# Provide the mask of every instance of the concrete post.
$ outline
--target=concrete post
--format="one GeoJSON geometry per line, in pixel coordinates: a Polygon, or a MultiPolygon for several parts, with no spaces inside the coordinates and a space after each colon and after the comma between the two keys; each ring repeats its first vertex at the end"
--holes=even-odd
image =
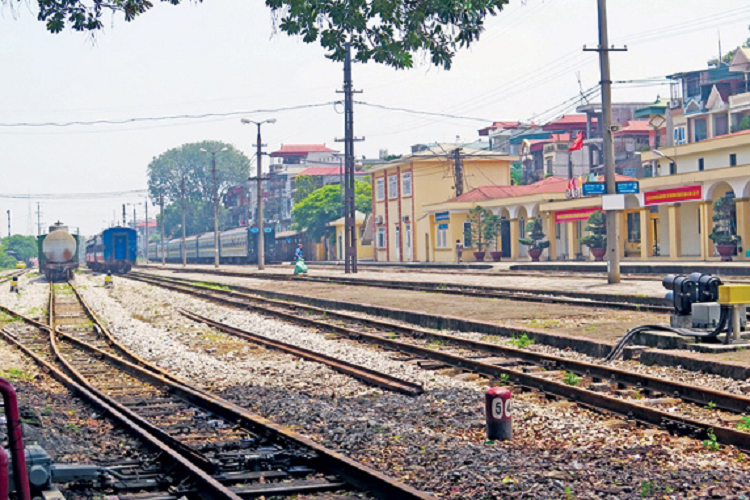
{"type": "Polygon", "coordinates": [[[712,201],[705,201],[700,203],[699,207],[700,229],[700,240],[701,260],[706,261],[713,255],[712,241],[708,238],[713,229],[712,214],[712,201]]]}
{"type": "Polygon", "coordinates": [[[576,222],[566,222],[567,234],[567,240],[568,256],[569,260],[575,260],[578,247],[578,243],[576,233],[576,222]]]}
{"type": "Polygon", "coordinates": [[[750,198],[737,198],[736,201],[737,234],[741,239],[742,252],[738,252],[737,260],[747,260],[745,256],[745,250],[750,248],[750,198]]]}
{"type": "Polygon", "coordinates": [[[511,260],[518,260],[519,256],[519,222],[517,218],[513,219],[510,219],[510,236],[511,260]]]}
{"type": "Polygon", "coordinates": [[[681,245],[681,203],[676,203],[668,206],[668,212],[670,235],[669,233],[670,251],[670,259],[674,260],[680,258],[682,254],[681,245]]]}
{"type": "Polygon", "coordinates": [[[548,212],[545,216],[546,222],[545,233],[546,231],[547,238],[550,244],[548,250],[549,260],[556,260],[556,242],[557,244],[556,235],[556,231],[555,212],[548,212]]]}
{"type": "Polygon", "coordinates": [[[640,209],[640,223],[641,243],[640,256],[641,260],[648,260],[653,254],[653,234],[651,230],[652,224],[651,225],[650,208],[648,207],[644,207],[640,209]]]}

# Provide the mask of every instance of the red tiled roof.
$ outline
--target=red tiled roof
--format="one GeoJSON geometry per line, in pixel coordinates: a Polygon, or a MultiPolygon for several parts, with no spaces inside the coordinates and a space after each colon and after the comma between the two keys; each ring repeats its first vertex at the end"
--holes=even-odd
{"type": "MultiPolygon", "coordinates": [[[[343,172],[343,167],[310,167],[297,174],[297,177],[306,176],[330,176],[339,175],[343,172]]],[[[368,173],[358,171],[355,170],[354,175],[357,176],[364,176],[368,173]]]]}
{"type": "MultiPolygon", "coordinates": [[[[544,130],[569,129],[580,129],[586,126],[586,114],[572,114],[570,115],[564,115],[558,119],[548,123],[541,128],[544,130]]],[[[591,121],[592,124],[597,123],[597,118],[593,117],[591,121]]]]}
{"type": "Polygon", "coordinates": [[[624,135],[641,134],[648,134],[651,132],[652,128],[647,120],[630,120],[621,130],[615,133],[616,136],[624,135]]]}
{"type": "MultiPolygon", "coordinates": [[[[157,221],[153,220],[149,220],[147,224],[147,225],[149,228],[153,227],[157,227],[157,221]]],[[[142,221],[137,223],[137,227],[140,228],[146,226],[146,223],[142,221]]]]}
{"type": "Polygon", "coordinates": [[[478,132],[480,136],[487,136],[491,130],[504,129],[513,129],[518,128],[521,122],[515,121],[495,121],[492,125],[479,130],[478,132]]]}
{"type": "Polygon", "coordinates": [[[542,149],[544,144],[551,143],[566,142],[570,143],[572,139],[571,134],[553,134],[548,138],[544,139],[530,140],[531,145],[530,150],[533,151],[538,151],[542,149]]]}
{"type": "MultiPolygon", "coordinates": [[[[556,177],[549,177],[529,185],[513,186],[484,186],[476,188],[458,197],[448,200],[448,202],[476,202],[537,194],[564,193],[568,186],[569,179],[556,177]]],[[[633,178],[617,174],[616,181],[622,181],[633,180],[633,178]]]]}
{"type": "Polygon", "coordinates": [[[311,153],[334,153],[338,151],[326,147],[325,144],[300,144],[298,145],[282,145],[281,149],[270,154],[270,156],[302,156],[311,153]]]}

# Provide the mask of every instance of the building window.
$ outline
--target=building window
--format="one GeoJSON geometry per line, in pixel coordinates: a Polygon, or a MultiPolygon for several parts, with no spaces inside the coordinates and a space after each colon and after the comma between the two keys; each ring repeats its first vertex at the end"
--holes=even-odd
{"type": "Polygon", "coordinates": [[[377,247],[380,248],[384,248],[386,247],[385,238],[385,229],[384,227],[380,227],[377,231],[377,247]]]}
{"type": "Polygon", "coordinates": [[[699,171],[704,171],[705,166],[704,165],[704,158],[699,158],[698,161],[698,167],[699,171]]]}
{"type": "Polygon", "coordinates": [[[398,194],[398,179],[396,175],[388,177],[388,195],[389,199],[397,198],[398,194]]]}
{"type": "Polygon", "coordinates": [[[729,160],[730,166],[736,166],[737,164],[737,155],[733,153],[729,155],[729,160]]]}
{"type": "Polygon", "coordinates": [[[464,221],[463,228],[463,244],[464,248],[471,248],[473,244],[472,237],[472,226],[470,221],[464,221]]]}
{"type": "Polygon", "coordinates": [[[381,201],[385,199],[385,195],[384,178],[378,178],[376,181],[376,197],[378,201],[381,201]]]}
{"type": "Polygon", "coordinates": [[[447,238],[448,232],[448,224],[439,224],[437,231],[437,237],[436,248],[443,249],[448,248],[447,238]]]}
{"type": "Polygon", "coordinates": [[[670,162],[669,169],[670,175],[675,175],[676,173],[676,165],[674,162],[670,162]]]}
{"type": "Polygon", "coordinates": [[[686,130],[685,126],[674,127],[673,133],[674,145],[682,145],[687,143],[686,138],[686,130]]]}
{"type": "Polygon", "coordinates": [[[412,195],[412,177],[411,172],[406,172],[402,174],[402,196],[406,197],[412,195]]]}

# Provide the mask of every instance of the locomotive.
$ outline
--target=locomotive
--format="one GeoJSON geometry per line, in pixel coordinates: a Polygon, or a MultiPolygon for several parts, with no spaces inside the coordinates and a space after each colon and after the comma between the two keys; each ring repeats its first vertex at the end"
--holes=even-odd
{"type": "Polygon", "coordinates": [[[110,272],[125,273],[130,271],[136,262],[137,246],[137,233],[135,229],[123,227],[113,227],[105,230],[101,233],[89,239],[86,244],[86,264],[91,270],[99,272],[110,272]]]}
{"type": "Polygon", "coordinates": [[[68,227],[59,222],[49,227],[49,234],[38,236],[37,241],[40,270],[49,282],[73,279],[73,271],[79,267],[79,251],[81,246],[82,238],[77,235],[73,235],[68,231],[68,227]]]}

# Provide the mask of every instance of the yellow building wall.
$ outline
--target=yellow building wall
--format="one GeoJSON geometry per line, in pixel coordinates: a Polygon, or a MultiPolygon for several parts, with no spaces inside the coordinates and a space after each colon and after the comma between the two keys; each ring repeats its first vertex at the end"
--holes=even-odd
{"type": "MultiPolygon", "coordinates": [[[[368,245],[364,245],[360,237],[363,221],[356,221],[357,235],[358,233],[357,244],[357,260],[373,260],[374,241],[368,245]]],[[[345,224],[335,224],[335,240],[334,244],[337,258],[342,260],[345,256],[340,255],[339,248],[339,239],[341,238],[343,249],[343,243],[345,228],[345,224]]]]}
{"type": "MultiPolygon", "coordinates": [[[[406,225],[410,226],[411,234],[411,260],[424,262],[434,260],[443,261],[447,252],[435,249],[435,238],[432,217],[425,216],[424,206],[439,203],[455,197],[453,176],[449,175],[451,167],[444,157],[433,161],[421,160],[400,165],[400,172],[412,171],[412,197],[402,197],[400,201],[402,217],[409,216],[410,220],[406,223],[398,219],[399,199],[388,199],[388,176],[395,175],[399,172],[399,166],[394,166],[372,173],[373,195],[377,195],[376,183],[378,178],[385,178],[385,201],[374,200],[374,215],[381,215],[385,221],[386,204],[388,208],[387,249],[376,249],[378,261],[399,261],[396,227],[400,227],[401,245],[403,255],[401,260],[408,261],[410,256],[406,244],[406,225]],[[412,218],[412,202],[414,211],[412,218]]],[[[510,185],[510,159],[476,160],[464,158],[465,183],[467,190],[481,186],[494,185],[510,185]]],[[[377,234],[377,224],[374,228],[374,238],[377,234]]],[[[464,252],[466,260],[471,252],[464,252]]],[[[461,240],[463,236],[461,228],[460,235],[461,240]]],[[[453,239],[453,247],[455,243],[456,235],[453,239]]],[[[455,260],[455,248],[452,252],[455,260]]]]}

